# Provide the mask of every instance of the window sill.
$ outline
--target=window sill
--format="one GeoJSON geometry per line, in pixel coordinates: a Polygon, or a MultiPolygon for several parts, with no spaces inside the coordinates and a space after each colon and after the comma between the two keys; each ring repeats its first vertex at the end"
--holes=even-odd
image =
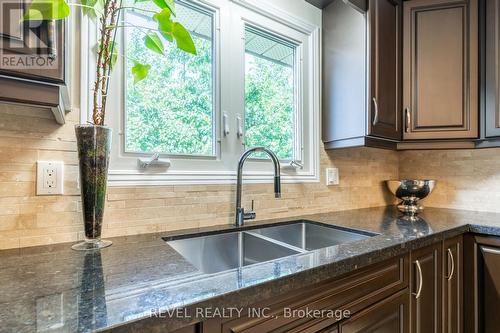
{"type": "MultiPolygon", "coordinates": [[[[108,177],[108,185],[112,187],[139,186],[183,185],[216,184],[236,184],[236,172],[205,172],[175,171],[166,173],[142,172],[127,170],[110,170],[108,177]]],[[[292,172],[281,172],[281,179],[283,183],[304,183],[319,182],[319,173],[311,173],[302,171],[292,172]]],[[[243,177],[244,183],[271,183],[273,180],[273,173],[251,172],[245,172],[243,177]]]]}

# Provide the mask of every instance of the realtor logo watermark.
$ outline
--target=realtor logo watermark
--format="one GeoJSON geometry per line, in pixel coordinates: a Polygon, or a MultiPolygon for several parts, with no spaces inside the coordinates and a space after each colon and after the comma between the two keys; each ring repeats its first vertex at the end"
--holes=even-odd
{"type": "Polygon", "coordinates": [[[171,319],[169,318],[182,318],[186,319],[195,318],[203,320],[216,318],[223,319],[247,317],[250,318],[265,318],[269,319],[288,318],[292,318],[297,319],[301,318],[314,319],[334,319],[338,321],[344,319],[350,318],[350,311],[345,309],[316,309],[307,307],[303,308],[295,309],[287,307],[282,308],[281,311],[273,310],[268,307],[253,307],[247,308],[227,307],[223,308],[211,307],[198,307],[193,309],[179,308],[162,311],[155,309],[150,309],[150,317],[171,319]]]}
{"type": "Polygon", "coordinates": [[[51,20],[34,20],[28,21],[23,18],[28,9],[27,5],[20,1],[1,0],[0,3],[0,17],[2,17],[0,24],[0,69],[11,70],[48,69],[57,69],[59,65],[57,58],[57,35],[56,22],[51,20]]]}

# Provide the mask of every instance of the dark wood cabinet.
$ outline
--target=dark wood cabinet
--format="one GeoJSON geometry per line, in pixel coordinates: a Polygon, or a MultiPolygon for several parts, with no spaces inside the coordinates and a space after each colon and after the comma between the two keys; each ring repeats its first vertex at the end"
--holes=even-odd
{"type": "Polygon", "coordinates": [[[500,325],[498,316],[500,307],[500,247],[488,245],[480,245],[479,247],[480,251],[479,264],[478,268],[480,276],[479,277],[479,284],[482,291],[480,305],[482,315],[483,331],[489,333],[491,333],[500,331],[500,325]]]}
{"type": "Polygon", "coordinates": [[[485,15],[485,21],[484,42],[486,67],[484,71],[485,79],[484,112],[483,120],[484,124],[484,137],[489,138],[500,137],[500,49],[500,0],[488,0],[484,2],[486,6],[485,15]]]}
{"type": "Polygon", "coordinates": [[[441,305],[442,277],[442,244],[438,243],[433,245],[413,251],[411,253],[411,277],[410,282],[411,294],[410,313],[411,331],[414,333],[437,333],[441,331],[441,314],[442,310],[441,305]]]}
{"type": "Polygon", "coordinates": [[[479,74],[478,19],[478,0],[412,0],[403,2],[404,11],[403,28],[404,32],[403,55],[403,100],[405,128],[403,135],[404,140],[439,139],[455,139],[478,138],[478,117],[479,103],[478,94],[479,74]]]}
{"type": "Polygon", "coordinates": [[[369,134],[375,136],[397,140],[401,140],[401,94],[402,80],[401,54],[402,4],[402,0],[369,0],[369,22],[370,82],[369,134]]]}
{"type": "Polygon", "coordinates": [[[409,332],[409,303],[407,290],[406,290],[387,298],[376,304],[356,314],[349,319],[339,324],[339,333],[355,333],[359,332],[370,333],[382,332],[393,333],[402,333],[409,332]]]}
{"type": "Polygon", "coordinates": [[[500,332],[500,321],[498,317],[500,306],[500,237],[484,236],[472,236],[467,238],[466,247],[467,256],[465,258],[467,270],[466,278],[465,311],[466,316],[464,332],[485,333],[492,333],[500,332]]]}
{"type": "Polygon", "coordinates": [[[327,149],[360,146],[370,146],[395,149],[397,141],[401,139],[401,45],[402,4],[400,0],[383,0],[353,1],[333,0],[323,11],[323,125],[322,138],[327,149]]]}
{"type": "Polygon", "coordinates": [[[67,20],[30,22],[21,20],[28,8],[30,2],[19,0],[15,1],[5,0],[0,0],[0,11],[1,15],[0,28],[0,101],[33,105],[50,108],[59,123],[64,123],[64,114],[69,105],[69,99],[67,87],[69,72],[67,61],[69,52],[67,20]]]}
{"type": "Polygon", "coordinates": [[[459,333],[463,332],[463,246],[463,241],[462,236],[453,238],[443,241],[443,317],[443,333],[459,333]]]}
{"type": "MultiPolygon", "coordinates": [[[[376,312],[386,312],[392,316],[400,316],[391,296],[404,290],[408,300],[408,257],[404,256],[391,259],[354,272],[345,276],[321,283],[317,285],[288,293],[283,296],[270,300],[263,300],[260,304],[255,304],[250,308],[259,309],[266,308],[265,316],[249,316],[246,309],[241,317],[228,319],[212,319],[203,323],[203,333],[223,333],[237,332],[246,333],[287,332],[316,333],[337,332],[337,324],[344,319],[344,311],[351,315],[358,313],[376,303],[382,301],[380,308],[371,310],[369,314],[362,315],[363,318],[356,319],[344,328],[342,332],[350,332],[352,327],[375,320],[376,312]],[[308,311],[323,311],[322,315],[315,316],[305,315],[308,311]]],[[[402,302],[399,298],[395,302],[402,302]]],[[[386,325],[392,325],[389,321],[386,325]]],[[[407,316],[402,317],[405,321],[407,316]]]]}

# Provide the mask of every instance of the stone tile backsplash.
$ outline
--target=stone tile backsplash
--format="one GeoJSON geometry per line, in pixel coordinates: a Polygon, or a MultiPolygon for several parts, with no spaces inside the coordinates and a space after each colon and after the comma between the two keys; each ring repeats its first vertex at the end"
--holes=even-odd
{"type": "MultiPolygon", "coordinates": [[[[395,203],[394,199],[385,188],[383,180],[398,178],[430,178],[439,180],[435,190],[424,202],[424,206],[500,212],[500,149],[436,151],[413,151],[397,152],[365,148],[357,148],[328,152],[321,150],[321,179],[320,183],[283,184],[283,195],[281,199],[274,199],[271,184],[257,184],[245,185],[244,202],[247,207],[254,199],[258,219],[262,219],[379,206],[395,203]],[[327,187],[324,180],[325,168],[331,166],[339,167],[340,172],[340,185],[327,187]]],[[[23,106],[0,104],[0,249],[15,248],[74,241],[82,238],[81,205],[77,183],[78,172],[75,140],[73,127],[79,120],[78,110],[68,113],[67,125],[61,126],[55,123],[49,111],[23,106]],[[36,161],[43,159],[63,160],[65,164],[65,196],[35,196],[35,181],[36,161]]],[[[233,219],[235,185],[190,185],[185,186],[113,187],[108,189],[106,215],[103,233],[104,237],[128,235],[231,223],[233,219]]]]}
{"type": "MultiPolygon", "coordinates": [[[[81,218],[81,205],[77,183],[78,172],[74,125],[79,122],[79,114],[77,110],[68,113],[67,123],[63,126],[56,124],[49,111],[23,106],[0,104],[0,249],[24,247],[80,240],[83,233],[81,218]],[[63,160],[65,164],[65,196],[35,196],[36,161],[44,159],[63,160]]],[[[385,188],[383,180],[398,177],[399,156],[397,152],[364,148],[327,152],[321,150],[321,183],[283,184],[283,195],[281,199],[274,199],[271,184],[259,184],[245,185],[244,204],[248,205],[253,198],[258,219],[293,216],[297,215],[387,205],[395,201],[385,188]],[[340,171],[340,186],[325,187],[324,168],[335,165],[340,171]]],[[[210,185],[190,186],[111,187],[108,191],[103,236],[109,237],[231,223],[233,218],[235,185],[210,185]]]]}

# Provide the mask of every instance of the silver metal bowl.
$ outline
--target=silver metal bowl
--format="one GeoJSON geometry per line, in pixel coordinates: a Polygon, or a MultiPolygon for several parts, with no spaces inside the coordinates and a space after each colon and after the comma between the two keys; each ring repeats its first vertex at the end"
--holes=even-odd
{"type": "Polygon", "coordinates": [[[423,207],[418,204],[418,201],[428,196],[434,189],[436,182],[435,180],[410,180],[407,179],[403,180],[390,180],[386,181],[387,186],[392,194],[403,201],[398,205],[398,209],[405,214],[410,216],[414,216],[423,210],[423,207]]]}

